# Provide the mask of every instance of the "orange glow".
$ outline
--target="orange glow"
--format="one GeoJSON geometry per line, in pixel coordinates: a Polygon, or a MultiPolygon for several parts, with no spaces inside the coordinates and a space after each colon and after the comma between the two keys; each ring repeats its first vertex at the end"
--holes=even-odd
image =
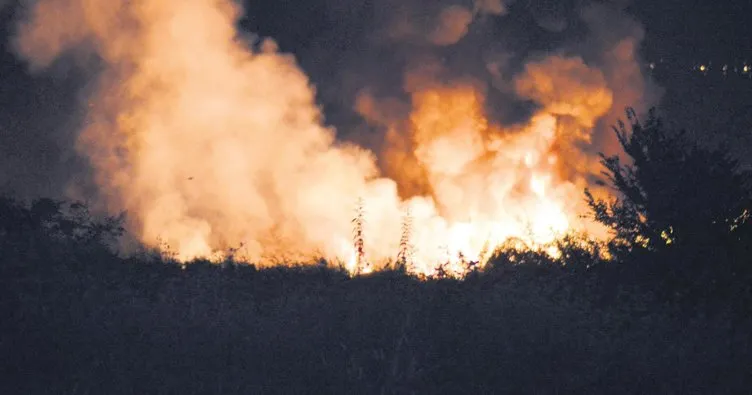
{"type": "MultiPolygon", "coordinates": [[[[566,163],[559,160],[557,148],[574,142],[561,139],[578,139],[581,133],[561,129],[556,118],[569,111],[578,117],[574,125],[587,126],[610,108],[610,92],[603,91],[604,103],[594,102],[566,107],[559,103],[570,98],[554,93],[553,111],[545,108],[526,125],[514,130],[507,130],[490,124],[483,111],[484,95],[471,85],[460,84],[455,86],[437,86],[414,92],[408,133],[412,134],[415,158],[422,168],[432,193],[405,201],[414,215],[415,229],[413,233],[415,244],[423,248],[416,257],[414,264],[417,270],[425,274],[433,273],[437,262],[449,262],[452,270],[460,272],[459,254],[466,260],[483,262],[489,256],[480,256],[486,243],[496,246],[513,237],[525,241],[527,245],[543,247],[568,231],[581,230],[588,226],[577,215],[586,209],[582,206],[582,184],[561,178],[559,168],[566,163]]],[[[550,92],[561,90],[560,82],[550,81],[550,92]]],[[[603,87],[592,89],[585,87],[578,93],[584,96],[603,87]]],[[[577,92],[572,85],[567,94],[577,99],[577,92]]],[[[396,174],[396,182],[413,182],[411,176],[402,181],[396,174]]]]}
{"type": "MultiPolygon", "coordinates": [[[[408,71],[405,85],[410,97],[408,118],[390,116],[390,106],[363,93],[356,104],[363,117],[387,130],[387,147],[380,153],[336,141],[334,131],[323,125],[313,87],[291,56],[280,53],[271,40],[252,46],[237,37],[235,23],[242,10],[233,2],[222,0],[112,0],[111,8],[86,0],[38,1],[18,40],[17,49],[37,67],[43,67],[64,51],[83,44],[100,55],[107,67],[90,102],[87,122],[77,146],[91,161],[105,203],[111,211],[128,210],[131,230],[146,245],[168,244],[182,262],[201,256],[220,257],[230,248],[244,245],[239,254],[261,265],[309,260],[318,256],[343,263],[351,272],[368,273],[398,254],[403,213],[411,212],[412,271],[432,275],[439,264],[448,263],[450,271],[460,274],[466,261],[485,261],[496,246],[513,237],[556,255],[546,244],[568,231],[599,230],[579,217],[584,211],[583,190],[595,156],[583,152],[600,120],[613,109],[613,94],[603,73],[577,57],[553,55],[528,64],[512,83],[517,95],[536,103],[539,109],[526,123],[507,128],[494,123],[486,113],[486,86],[473,80],[447,81],[408,71]],[[358,267],[359,256],[353,244],[353,208],[360,197],[363,201],[364,267],[358,267]],[[383,155],[387,170],[377,168],[377,155],[383,155]]],[[[466,34],[473,16],[469,10],[457,7],[446,10],[433,37],[440,45],[450,45],[466,34]]],[[[476,1],[474,11],[497,15],[507,12],[501,1],[476,1]]]]}

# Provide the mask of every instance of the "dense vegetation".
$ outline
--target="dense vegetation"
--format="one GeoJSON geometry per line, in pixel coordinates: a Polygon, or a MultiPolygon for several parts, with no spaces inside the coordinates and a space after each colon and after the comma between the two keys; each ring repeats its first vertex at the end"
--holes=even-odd
{"type": "Polygon", "coordinates": [[[8,198],[0,200],[0,303],[4,315],[0,327],[0,392],[10,394],[93,394],[410,393],[748,393],[752,383],[752,272],[749,176],[721,152],[695,147],[679,133],[667,133],[659,120],[651,116],[643,125],[630,113],[630,126],[620,125],[616,130],[631,164],[603,156],[605,184],[620,192],[617,201],[601,201],[587,193],[594,217],[611,228],[616,236],[607,247],[614,260],[602,261],[594,246],[571,241],[562,243],[563,256],[556,260],[537,252],[502,248],[485,268],[461,280],[441,278],[418,280],[397,269],[354,278],[335,268],[318,266],[261,269],[248,265],[195,262],[184,268],[152,250],[124,259],[108,246],[122,234],[121,218],[94,221],[83,206],[43,199],[27,205],[8,198]]]}

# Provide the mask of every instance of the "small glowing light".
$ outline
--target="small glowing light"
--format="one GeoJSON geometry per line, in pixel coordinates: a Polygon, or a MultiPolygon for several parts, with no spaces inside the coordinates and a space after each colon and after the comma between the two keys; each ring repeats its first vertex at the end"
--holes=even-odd
{"type": "Polygon", "coordinates": [[[724,73],[728,71],[728,65],[724,65],[722,68],[722,69],[724,73]]]}
{"type": "Polygon", "coordinates": [[[651,63],[650,62],[649,67],[651,70],[655,69],[655,63],[651,63]]]}
{"type": "Polygon", "coordinates": [[[749,65],[745,65],[743,68],[743,73],[748,73],[750,71],[750,67],[749,65]]]}
{"type": "Polygon", "coordinates": [[[699,69],[701,72],[705,72],[707,69],[708,68],[704,65],[700,65],[699,69]]]}

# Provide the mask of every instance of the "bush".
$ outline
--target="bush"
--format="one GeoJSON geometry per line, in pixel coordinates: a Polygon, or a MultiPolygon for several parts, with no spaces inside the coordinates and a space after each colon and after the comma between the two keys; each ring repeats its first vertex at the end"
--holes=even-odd
{"type": "Polygon", "coordinates": [[[609,186],[617,192],[618,197],[610,201],[595,198],[587,189],[586,196],[595,219],[610,228],[615,236],[611,246],[618,255],[646,250],[651,251],[671,248],[693,249],[698,250],[708,246],[730,248],[741,243],[748,243],[752,222],[748,219],[752,208],[752,196],[750,192],[750,173],[741,170],[738,162],[719,149],[710,150],[691,143],[683,132],[671,133],[665,129],[661,120],[651,110],[645,123],[640,122],[630,109],[627,113],[630,124],[629,131],[621,121],[615,131],[621,145],[632,164],[624,164],[619,156],[601,156],[609,186]]]}
{"type": "Polygon", "coordinates": [[[596,199],[586,190],[587,199],[596,219],[615,232],[615,245],[630,250],[643,248],[653,250],[674,246],[686,247],[727,243],[738,239],[739,235],[749,233],[749,215],[752,204],[750,192],[750,174],[741,170],[737,161],[729,157],[725,151],[704,149],[690,142],[683,133],[668,133],[660,119],[651,111],[645,124],[640,122],[631,109],[627,113],[630,124],[630,130],[621,122],[614,130],[624,151],[631,160],[632,164],[623,164],[619,156],[601,157],[609,185],[620,195],[616,200],[608,201],[596,199]]]}

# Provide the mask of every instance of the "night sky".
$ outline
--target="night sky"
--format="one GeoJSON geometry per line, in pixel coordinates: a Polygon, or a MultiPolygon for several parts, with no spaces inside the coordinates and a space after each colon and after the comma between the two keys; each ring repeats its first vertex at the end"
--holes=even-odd
{"type": "Polygon", "coordinates": [[[689,62],[707,59],[719,62],[736,59],[752,61],[752,26],[749,22],[749,17],[752,13],[752,3],[746,1],[724,0],[715,1],[701,0],[663,0],[659,1],[637,0],[629,8],[644,24],[647,34],[645,45],[645,52],[647,56],[657,57],[662,56],[670,57],[689,62]]]}
{"type": "MultiPolygon", "coordinates": [[[[44,195],[55,196],[64,193],[65,187],[73,177],[87,178],[86,161],[76,155],[73,149],[75,134],[82,117],[77,102],[86,89],[85,72],[61,60],[43,74],[31,76],[11,52],[8,40],[13,30],[14,6],[10,4],[0,11],[0,33],[3,37],[0,58],[0,190],[25,197],[44,195]]],[[[249,2],[247,16],[240,23],[243,29],[277,39],[282,50],[296,54],[299,62],[315,84],[328,121],[338,126],[352,121],[353,114],[346,111],[358,81],[347,70],[370,70],[363,75],[376,75],[385,66],[371,60],[387,57],[395,64],[399,64],[399,53],[389,53],[389,48],[382,48],[383,53],[370,52],[366,55],[361,49],[369,46],[372,38],[371,26],[379,22],[379,2],[375,0],[279,0],[249,2]],[[343,73],[333,76],[332,69],[345,69],[343,73]]],[[[752,3],[743,1],[679,0],[635,0],[625,9],[642,23],[646,32],[642,52],[646,60],[668,59],[680,65],[690,66],[694,62],[712,62],[752,61],[752,24],[747,20],[752,13],[752,3]]],[[[730,136],[750,144],[752,80],[731,82],[720,79],[709,79],[678,72],[665,75],[656,82],[666,89],[661,106],[677,124],[694,130],[696,135],[725,139],[730,136]]],[[[491,26],[502,34],[508,29],[530,26],[527,34],[505,44],[511,47],[541,49],[578,33],[579,26],[572,24],[566,34],[555,34],[535,28],[526,13],[514,10],[531,9],[530,14],[568,15],[568,6],[574,7],[577,1],[561,2],[552,0],[532,1],[519,0],[511,5],[512,13],[502,24],[491,26]]],[[[378,82],[385,85],[400,83],[394,78],[400,73],[383,73],[378,82]]]]}

